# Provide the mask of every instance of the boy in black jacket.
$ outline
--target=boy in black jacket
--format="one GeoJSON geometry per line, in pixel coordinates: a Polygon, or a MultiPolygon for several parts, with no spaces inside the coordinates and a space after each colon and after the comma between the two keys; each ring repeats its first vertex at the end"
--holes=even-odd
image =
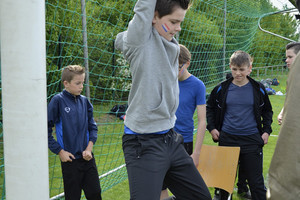
{"type": "MultiPolygon", "coordinates": [[[[265,89],[263,85],[249,77],[252,67],[251,57],[248,53],[241,51],[235,51],[230,59],[230,67],[233,77],[226,80],[214,88],[207,102],[207,128],[211,134],[214,140],[219,140],[219,146],[238,146],[241,148],[239,162],[239,166],[243,171],[248,181],[253,200],[262,200],[266,199],[266,190],[262,173],[263,171],[263,154],[262,148],[268,141],[269,136],[272,131],[271,126],[273,113],[271,104],[265,89]]],[[[221,193],[221,199],[224,199],[224,190],[221,193]]]]}

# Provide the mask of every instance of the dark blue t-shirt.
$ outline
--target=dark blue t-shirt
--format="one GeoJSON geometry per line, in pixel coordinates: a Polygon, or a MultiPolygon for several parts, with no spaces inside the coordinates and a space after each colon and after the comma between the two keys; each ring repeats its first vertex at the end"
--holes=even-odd
{"type": "Polygon", "coordinates": [[[251,135],[259,132],[257,128],[257,125],[254,114],[254,104],[253,87],[249,81],[247,84],[241,87],[231,83],[228,90],[228,94],[226,100],[226,110],[223,123],[222,130],[227,133],[235,135],[251,135]]]}
{"type": "Polygon", "coordinates": [[[190,77],[183,81],[179,81],[179,105],[176,114],[177,119],[175,123],[175,128],[174,126],[175,131],[183,135],[184,141],[185,143],[194,141],[193,140],[194,123],[193,116],[197,105],[202,105],[206,104],[205,93],[206,95],[206,89],[204,83],[193,75],[190,76],[190,77]]]}

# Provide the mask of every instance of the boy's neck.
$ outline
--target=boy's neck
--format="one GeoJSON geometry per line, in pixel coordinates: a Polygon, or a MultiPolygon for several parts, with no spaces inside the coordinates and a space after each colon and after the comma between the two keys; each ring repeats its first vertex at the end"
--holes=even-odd
{"type": "Polygon", "coordinates": [[[182,76],[178,79],[179,81],[183,81],[189,78],[191,75],[186,69],[184,69],[185,71],[182,76]]]}
{"type": "Polygon", "coordinates": [[[249,82],[249,80],[247,77],[245,80],[241,82],[237,81],[234,79],[233,78],[232,83],[240,87],[241,87],[245,85],[249,82]]]}

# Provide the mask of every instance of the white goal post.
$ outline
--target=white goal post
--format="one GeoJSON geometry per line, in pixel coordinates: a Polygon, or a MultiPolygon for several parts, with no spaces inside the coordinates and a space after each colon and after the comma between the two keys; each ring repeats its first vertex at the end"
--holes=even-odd
{"type": "Polygon", "coordinates": [[[0,22],[1,74],[3,119],[4,158],[5,172],[5,178],[6,200],[13,200],[20,199],[43,200],[49,199],[48,147],[47,138],[47,104],[46,81],[46,61],[45,38],[45,1],[41,0],[0,0],[0,22]]]}

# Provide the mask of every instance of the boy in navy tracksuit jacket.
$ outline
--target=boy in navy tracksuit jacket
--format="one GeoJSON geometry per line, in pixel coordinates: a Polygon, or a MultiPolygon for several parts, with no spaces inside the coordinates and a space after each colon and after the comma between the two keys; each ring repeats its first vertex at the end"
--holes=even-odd
{"type": "Polygon", "coordinates": [[[92,152],[93,146],[97,139],[97,126],[93,118],[93,107],[86,97],[81,94],[83,87],[85,75],[85,71],[83,67],[76,65],[72,65],[65,67],[62,73],[62,82],[65,88],[62,92],[54,96],[51,100],[48,106],[48,144],[49,148],[53,153],[58,154],[61,160],[61,164],[64,184],[65,198],[67,200],[76,200],[81,198],[81,190],[83,189],[87,199],[100,200],[101,198],[101,189],[96,164],[92,152]],[[55,125],[57,141],[52,137],[52,130],[55,125]]]}

